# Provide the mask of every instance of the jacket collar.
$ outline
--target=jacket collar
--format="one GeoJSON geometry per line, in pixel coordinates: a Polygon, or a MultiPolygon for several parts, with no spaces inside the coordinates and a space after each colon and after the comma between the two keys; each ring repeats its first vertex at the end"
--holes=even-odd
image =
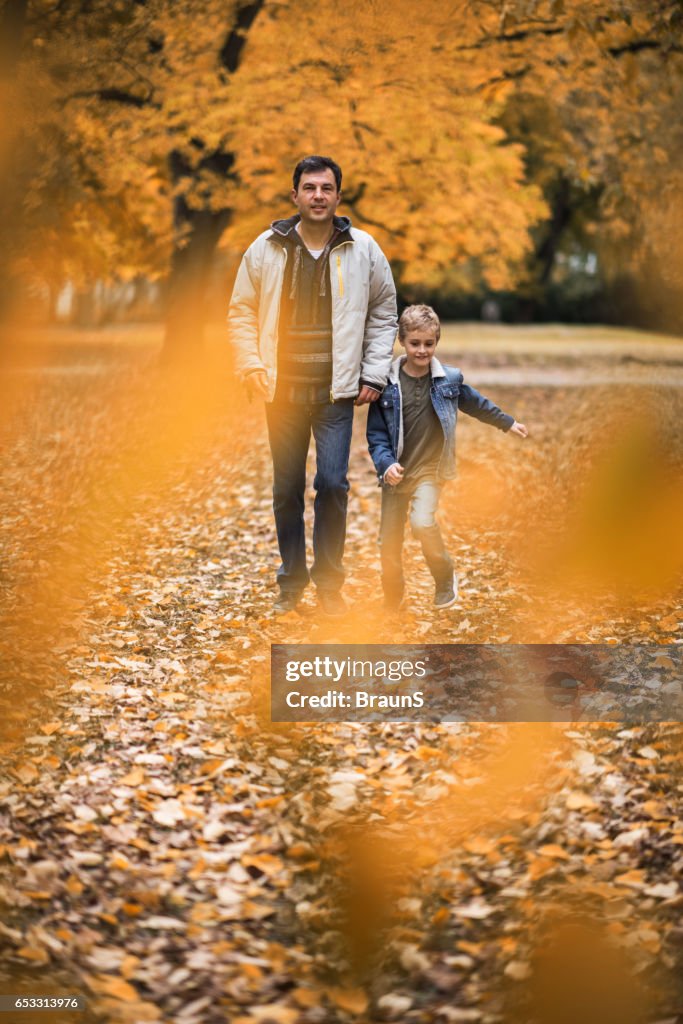
{"type": "MultiPolygon", "coordinates": [[[[273,221],[270,226],[273,233],[283,238],[289,236],[301,218],[298,213],[289,218],[280,220],[273,221]]],[[[351,226],[351,221],[349,217],[335,215],[333,219],[333,224],[335,229],[340,232],[344,232],[349,230],[351,226]]]]}
{"type": "MultiPolygon", "coordinates": [[[[393,361],[390,369],[389,378],[390,383],[398,384],[400,367],[405,361],[407,357],[402,354],[393,361]]],[[[433,356],[430,362],[430,374],[432,378],[442,377],[446,377],[446,373],[441,363],[433,356]]]]}

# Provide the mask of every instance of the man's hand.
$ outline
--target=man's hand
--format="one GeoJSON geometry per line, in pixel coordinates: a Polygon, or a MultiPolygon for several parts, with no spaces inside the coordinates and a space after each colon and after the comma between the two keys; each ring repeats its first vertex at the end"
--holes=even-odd
{"type": "Polygon", "coordinates": [[[380,396],[380,391],[373,388],[367,385],[363,385],[354,403],[355,406],[359,406],[364,404],[368,404],[376,401],[380,396]]]}
{"type": "Polygon", "coordinates": [[[268,388],[266,374],[264,370],[257,370],[247,376],[245,380],[245,386],[247,390],[247,394],[250,402],[254,396],[267,400],[268,396],[268,388]]]}
{"type": "Polygon", "coordinates": [[[387,483],[392,486],[395,486],[402,481],[404,473],[404,468],[398,463],[393,463],[386,471],[383,478],[385,483],[387,483]]]}
{"type": "Polygon", "coordinates": [[[510,428],[509,433],[513,433],[523,438],[528,438],[528,431],[527,427],[523,424],[515,421],[510,428]]]}

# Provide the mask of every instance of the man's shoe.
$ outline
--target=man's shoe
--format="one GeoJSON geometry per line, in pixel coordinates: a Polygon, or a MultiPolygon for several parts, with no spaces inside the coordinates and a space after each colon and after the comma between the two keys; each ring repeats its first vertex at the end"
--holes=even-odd
{"type": "Polygon", "coordinates": [[[274,602],[273,609],[276,615],[283,615],[295,611],[301,598],[301,594],[297,592],[285,591],[280,591],[279,595],[274,602]]]}
{"type": "Polygon", "coordinates": [[[443,609],[448,608],[456,603],[458,595],[458,581],[457,574],[453,573],[452,579],[446,581],[442,583],[437,583],[435,591],[434,607],[438,609],[443,609]]]}
{"type": "Polygon", "coordinates": [[[324,614],[328,616],[341,616],[345,614],[347,610],[347,606],[342,594],[338,591],[318,590],[318,602],[324,614]]]}

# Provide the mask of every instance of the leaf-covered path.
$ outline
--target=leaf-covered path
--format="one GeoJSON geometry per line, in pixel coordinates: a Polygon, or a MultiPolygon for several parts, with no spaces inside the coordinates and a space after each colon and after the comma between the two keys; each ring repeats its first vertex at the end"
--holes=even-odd
{"type": "Polygon", "coordinates": [[[606,996],[589,995],[596,1020],[678,1019],[682,834],[679,728],[421,725],[273,726],[268,718],[268,646],[274,642],[675,642],[681,633],[668,560],[657,572],[632,570],[623,552],[650,522],[658,536],[639,540],[639,555],[652,561],[670,540],[668,511],[640,504],[635,525],[607,543],[609,516],[642,492],[644,472],[660,493],[682,452],[671,442],[666,459],[651,458],[651,443],[675,439],[681,409],[678,389],[497,387],[491,396],[529,425],[533,437],[526,446],[463,417],[459,432],[459,478],[445,500],[442,519],[460,572],[461,599],[453,613],[433,613],[429,579],[412,540],[407,546],[412,607],[401,619],[385,617],[380,601],[376,541],[379,496],[363,441],[363,415],[356,417],[347,552],[349,615],[322,621],[310,596],[299,613],[276,619],[271,612],[275,547],[269,492],[269,461],[261,410],[248,406],[223,371],[177,384],[134,360],[107,363],[107,372],[15,374],[15,418],[4,423],[3,520],[7,536],[2,565],[5,681],[4,779],[0,784],[4,973],[1,991],[83,991],[93,1020],[305,1024],[389,1020],[435,1022],[566,1019],[546,1007],[549,985],[573,1014],[584,1016],[586,949],[606,963],[606,996]],[[649,411],[641,430],[623,437],[620,410],[636,403],[649,411]],[[598,485],[611,466],[610,488],[598,485]]]}

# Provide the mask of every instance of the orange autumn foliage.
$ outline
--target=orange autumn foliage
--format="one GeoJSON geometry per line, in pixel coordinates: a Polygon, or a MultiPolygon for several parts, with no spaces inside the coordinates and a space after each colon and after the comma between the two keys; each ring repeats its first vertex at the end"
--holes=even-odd
{"type": "Polygon", "coordinates": [[[645,261],[654,250],[670,268],[677,259],[680,215],[671,179],[682,141],[672,116],[681,93],[680,27],[675,4],[599,3],[594,0],[422,3],[419,14],[405,1],[335,4],[331,0],[251,3],[185,0],[57,5],[41,0],[30,6],[13,82],[4,87],[11,116],[2,138],[2,165],[16,210],[13,266],[32,280],[53,282],[167,273],[170,259],[210,224],[207,255],[218,242],[236,252],[286,207],[290,167],[308,151],[334,154],[345,170],[345,212],[378,237],[406,286],[468,288],[483,280],[492,288],[513,287],[533,246],[530,232],[550,214],[542,193],[551,175],[563,174],[577,186],[600,191],[595,234],[627,245],[629,261],[645,261]],[[535,120],[507,135],[509,112],[523,109],[531,96],[542,104],[535,120]],[[545,138],[543,163],[530,167],[526,149],[545,138]]]}

